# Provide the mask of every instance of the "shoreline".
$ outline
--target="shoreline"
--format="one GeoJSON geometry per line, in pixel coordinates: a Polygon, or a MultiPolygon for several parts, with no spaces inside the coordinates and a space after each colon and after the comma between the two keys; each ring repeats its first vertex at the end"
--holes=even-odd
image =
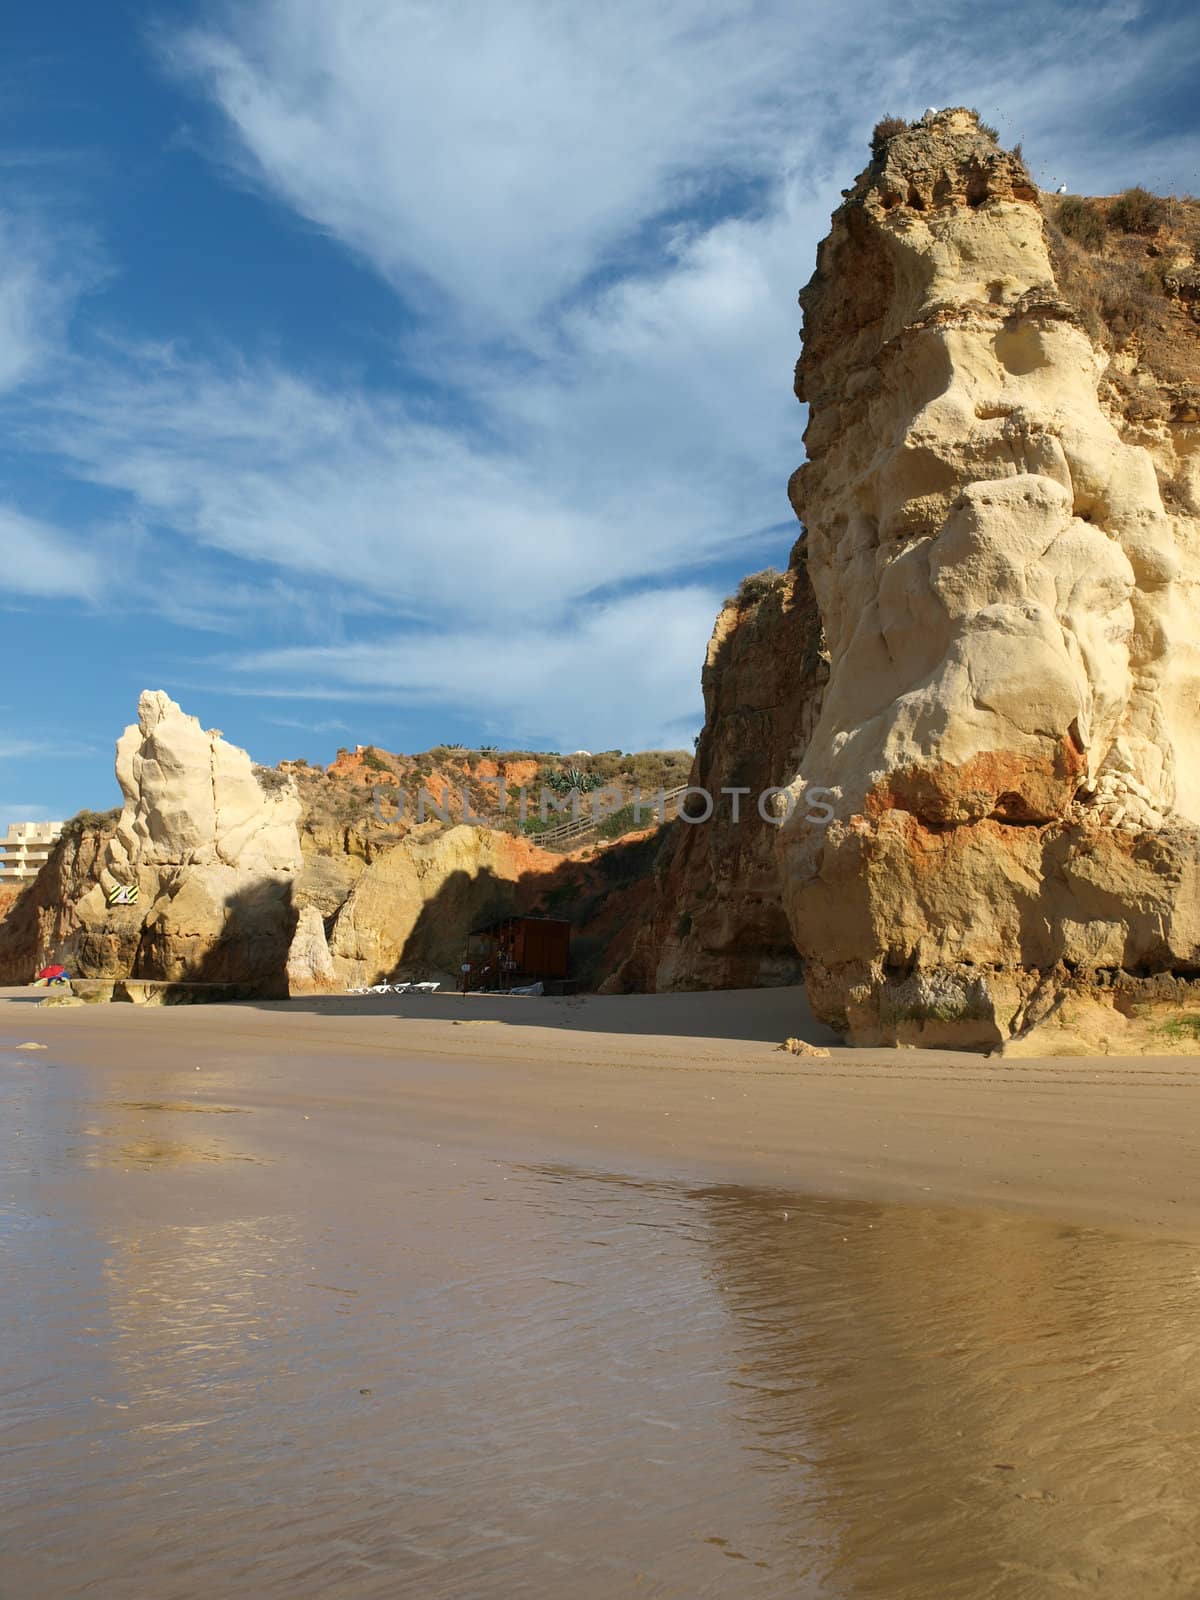
{"type": "Polygon", "coordinates": [[[121,1005],[39,1008],[42,991],[0,990],[0,1070],[41,1073],[59,1066],[135,1079],[140,1091],[239,1101],[270,1140],[304,1145],[306,1160],[353,1161],[356,1139],[384,1137],[468,1149],[514,1163],[548,1161],[704,1185],[751,1184],[809,1196],[1009,1212],[1126,1232],[1200,1239],[1200,1181],[1191,1129],[1200,1124],[1200,1057],[1004,1058],[922,1049],[855,1049],[832,1044],[828,1057],[792,1057],[776,1047],[789,1032],[827,1043],[796,988],[708,993],[517,1000],[494,996],[351,997],[160,1008],[121,1005]],[[32,1039],[47,1049],[14,1054],[12,1046],[32,1039]]]}

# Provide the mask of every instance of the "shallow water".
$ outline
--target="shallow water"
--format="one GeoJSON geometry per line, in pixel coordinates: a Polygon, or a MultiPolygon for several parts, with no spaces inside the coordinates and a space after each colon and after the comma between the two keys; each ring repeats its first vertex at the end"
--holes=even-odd
{"type": "Polygon", "coordinates": [[[821,1201],[790,1194],[506,1162],[359,1118],[238,1104],[237,1085],[179,1062],[157,1081],[0,1057],[0,1446],[0,1595],[6,1600],[192,1600],[199,1597],[770,1597],[1194,1596],[1198,1590],[1200,1251],[1188,1243],[1114,1236],[1009,1216],[821,1201]]]}

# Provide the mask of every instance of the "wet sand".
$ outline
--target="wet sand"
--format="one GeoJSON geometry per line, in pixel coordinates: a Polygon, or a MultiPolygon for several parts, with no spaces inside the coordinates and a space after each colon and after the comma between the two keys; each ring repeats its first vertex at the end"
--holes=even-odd
{"type": "Polygon", "coordinates": [[[774,1050],[784,1033],[818,1034],[793,991],[762,994],[535,1001],[369,998],[273,1006],[36,1008],[23,993],[0,1004],[0,1595],[6,1600],[194,1600],[215,1595],[462,1600],[765,1597],[769,1600],[1038,1600],[1058,1595],[1191,1597],[1200,1524],[1199,1364],[1200,1192],[1195,1160],[1199,1075],[1186,1058],[1002,1063],[941,1053],[844,1051],[811,1061],[774,1050]]]}
{"type": "Polygon", "coordinates": [[[10,1058],[36,1070],[43,1056],[101,1071],[116,1065],[158,1083],[164,1068],[219,1073],[249,1104],[293,1115],[295,1137],[313,1138],[302,1117],[336,1117],[338,1128],[417,1126],[424,1136],[526,1160],[558,1153],[664,1177],[789,1185],[815,1195],[972,1205],[1200,1238],[1200,1056],[1013,1059],[944,1051],[848,1049],[812,1018],[800,989],[685,995],[527,999],[455,995],[338,997],[271,1005],[39,1008],[28,991],[0,990],[0,1047],[27,1039],[46,1042],[51,1051],[10,1058]],[[831,1047],[829,1058],[792,1057],[775,1048],[790,1033],[831,1047]]]}

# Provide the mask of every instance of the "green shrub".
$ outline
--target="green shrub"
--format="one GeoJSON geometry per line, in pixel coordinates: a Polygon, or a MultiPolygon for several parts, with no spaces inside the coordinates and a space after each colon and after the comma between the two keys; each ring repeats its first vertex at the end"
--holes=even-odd
{"type": "Polygon", "coordinates": [[[390,772],[390,766],[379,754],[374,746],[367,746],[361,753],[362,764],[372,771],[390,772]]]}
{"type": "Polygon", "coordinates": [[[876,158],[881,156],[889,141],[898,134],[907,131],[909,124],[905,119],[894,116],[884,116],[874,127],[871,140],[871,155],[876,158]]]}
{"type": "Polygon", "coordinates": [[[1169,1038],[1177,1042],[1200,1042],[1200,1015],[1181,1015],[1170,1019],[1161,1026],[1161,1032],[1169,1038]]]}
{"type": "Polygon", "coordinates": [[[280,792],[289,787],[289,777],[273,767],[255,764],[253,769],[261,789],[268,794],[280,792]]]}
{"type": "Polygon", "coordinates": [[[589,792],[601,786],[604,780],[596,774],[573,767],[567,769],[548,772],[544,780],[545,785],[557,793],[564,794],[576,789],[581,795],[589,792]]]}
{"type": "Polygon", "coordinates": [[[617,838],[630,831],[647,826],[652,816],[643,807],[640,819],[635,819],[633,805],[629,804],[622,807],[605,819],[596,831],[602,838],[617,838]]]}
{"type": "Polygon", "coordinates": [[[624,759],[619,751],[606,751],[589,757],[589,773],[600,783],[606,783],[618,777],[628,769],[624,759]]]}
{"type": "Polygon", "coordinates": [[[659,788],[672,788],[686,777],[690,767],[690,756],[682,751],[647,751],[626,757],[625,772],[630,782],[638,787],[643,796],[651,794],[659,788]]]}
{"type": "Polygon", "coordinates": [[[726,600],[726,604],[736,604],[741,608],[747,608],[758,603],[783,584],[786,576],[773,567],[769,567],[759,572],[748,575],[742,580],[735,594],[726,600]]]}
{"type": "Polygon", "coordinates": [[[1089,250],[1096,251],[1103,246],[1106,236],[1106,223],[1102,210],[1094,201],[1082,196],[1068,195],[1060,200],[1055,215],[1055,220],[1061,232],[1089,250]]]}
{"type": "Polygon", "coordinates": [[[1154,233],[1166,218],[1166,208],[1162,199],[1139,185],[1125,191],[1116,198],[1108,208],[1107,220],[1109,226],[1121,232],[1139,234],[1154,233]]]}
{"type": "Polygon", "coordinates": [[[1139,279],[1142,287],[1150,294],[1157,295],[1165,293],[1165,281],[1168,269],[1166,258],[1161,257],[1148,263],[1140,272],[1139,279]]]}
{"type": "Polygon", "coordinates": [[[85,831],[108,828],[114,825],[121,815],[121,808],[115,807],[102,813],[85,808],[64,823],[61,836],[65,838],[80,837],[85,831]]]}

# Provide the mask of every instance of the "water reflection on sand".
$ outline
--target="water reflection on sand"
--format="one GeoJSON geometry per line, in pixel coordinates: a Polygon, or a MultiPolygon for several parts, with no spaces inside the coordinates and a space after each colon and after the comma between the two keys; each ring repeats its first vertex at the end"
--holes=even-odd
{"type": "Polygon", "coordinates": [[[227,1086],[210,1102],[165,1079],[151,1099],[65,1072],[0,1080],[0,1389],[4,1397],[0,1594],[13,1597],[402,1596],[920,1597],[1191,1596],[1195,1591],[1200,1253],[1186,1243],[1125,1238],[1013,1217],[815,1201],[792,1195],[509,1164],[429,1143],[326,1131],[323,1143],[290,1143],[268,1115],[193,1118],[200,1106],[237,1109],[227,1086]]]}

